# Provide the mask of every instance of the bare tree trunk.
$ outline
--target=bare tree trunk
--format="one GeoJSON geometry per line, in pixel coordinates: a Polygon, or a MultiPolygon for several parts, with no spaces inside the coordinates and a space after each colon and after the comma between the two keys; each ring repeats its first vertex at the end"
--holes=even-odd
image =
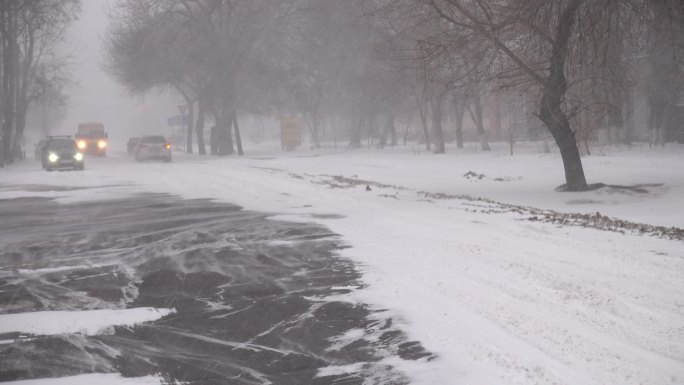
{"type": "Polygon", "coordinates": [[[559,106],[552,100],[554,91],[545,92],[540,110],[540,118],[550,130],[560,150],[564,165],[566,184],[561,188],[567,191],[584,191],[588,188],[582,166],[581,159],[576,140],[565,113],[561,111],[559,106]]]}
{"type": "Polygon", "coordinates": [[[224,156],[231,155],[235,152],[232,135],[232,115],[234,112],[234,108],[227,97],[224,96],[222,102],[221,114],[217,122],[217,127],[219,138],[219,145],[218,152],[219,156],[224,156]]]}
{"type": "Polygon", "coordinates": [[[445,154],[445,143],[442,126],[443,114],[443,107],[444,103],[445,93],[440,91],[434,94],[432,100],[432,116],[434,139],[435,143],[434,154],[445,154]]]}
{"type": "Polygon", "coordinates": [[[17,159],[21,160],[24,158],[24,154],[22,150],[22,143],[24,139],[24,133],[26,122],[26,116],[28,107],[27,103],[20,103],[17,108],[16,124],[15,131],[14,141],[12,151],[12,155],[13,159],[17,159]]]}
{"type": "Polygon", "coordinates": [[[657,145],[664,145],[663,134],[662,135],[663,127],[663,123],[664,107],[661,105],[659,105],[651,108],[651,115],[652,127],[650,145],[654,146],[657,145]]]}
{"type": "Polygon", "coordinates": [[[193,153],[193,140],[192,140],[194,129],[193,130],[194,120],[194,101],[190,98],[189,94],[185,91],[183,89],[180,85],[176,85],[175,87],[182,96],[187,106],[188,112],[187,126],[186,139],[186,153],[191,154],[193,153]]]}
{"type": "Polygon", "coordinates": [[[320,122],[318,117],[318,113],[313,111],[305,112],[305,121],[308,127],[310,132],[311,142],[315,148],[321,148],[320,141],[320,122]],[[308,115],[310,119],[306,119],[306,115],[308,115]]]}
{"type": "Polygon", "coordinates": [[[464,147],[463,142],[463,134],[462,130],[463,126],[463,120],[465,113],[465,104],[463,100],[465,98],[454,97],[454,105],[456,117],[456,136],[457,148],[461,149],[464,147]]]}
{"type": "Polygon", "coordinates": [[[429,151],[431,150],[431,139],[429,133],[427,121],[427,105],[424,100],[418,100],[418,109],[423,130],[425,143],[426,145],[426,150],[429,151]]]}
{"type": "Polygon", "coordinates": [[[233,143],[231,130],[232,126],[231,112],[223,111],[216,124],[217,136],[218,149],[217,150],[219,156],[225,156],[233,154],[235,152],[233,143]]]}
{"type": "MultiPolygon", "coordinates": [[[[6,45],[7,39],[7,24],[6,20],[8,3],[0,0],[0,121],[4,120],[6,88],[6,84],[7,78],[5,69],[7,49],[6,45]]],[[[4,133],[4,125],[0,125],[0,167],[5,167],[5,156],[3,150],[5,146],[4,133]]]]}
{"type": "MultiPolygon", "coordinates": [[[[493,44],[503,53],[522,71],[526,73],[533,81],[541,86],[541,99],[539,105],[539,117],[552,134],[559,148],[563,159],[566,184],[558,188],[573,191],[583,191],[588,189],[576,140],[566,115],[562,108],[567,88],[566,78],[564,73],[569,44],[576,17],[584,0],[569,0],[562,2],[544,2],[550,4],[556,4],[562,7],[560,14],[554,16],[549,25],[556,23],[555,31],[549,34],[545,31],[534,32],[546,43],[550,44],[552,49],[550,62],[547,67],[548,75],[544,76],[518,56],[506,43],[499,38],[499,25],[493,25],[485,5],[480,0],[473,4],[457,1],[446,1],[442,2],[432,1],[427,2],[442,18],[449,21],[457,28],[465,28],[483,37],[493,44]],[[456,12],[459,17],[455,17],[444,11],[448,8],[456,12]],[[485,15],[481,17],[475,9],[484,10],[485,15]],[[463,22],[461,16],[468,22],[463,22]]],[[[522,14],[515,7],[515,12],[510,19],[520,19],[522,14]]],[[[532,9],[531,12],[537,15],[537,9],[532,9]]],[[[536,25],[533,29],[539,29],[536,25]]]]}
{"type": "Polygon", "coordinates": [[[188,119],[186,149],[187,154],[193,154],[193,144],[194,122],[194,102],[188,102],[188,119]]]}
{"type": "Polygon", "coordinates": [[[391,146],[395,147],[394,146],[398,145],[397,135],[395,123],[396,117],[396,115],[392,113],[389,119],[389,127],[391,143],[391,146]]]}
{"type": "Polygon", "coordinates": [[[197,120],[195,128],[197,138],[198,148],[198,153],[201,155],[206,155],[206,149],[204,139],[204,127],[205,121],[204,123],[205,117],[204,104],[200,99],[198,102],[198,113],[197,120]]]}
{"type": "Polygon", "coordinates": [[[505,126],[507,130],[509,147],[510,156],[514,156],[515,129],[515,125],[512,121],[511,112],[510,113],[511,107],[512,107],[510,103],[508,103],[508,114],[507,114],[505,126]]]}
{"type": "Polygon", "coordinates": [[[2,109],[4,122],[2,127],[3,135],[2,149],[3,159],[3,163],[12,163],[12,137],[15,121],[15,103],[17,79],[16,69],[17,43],[15,3],[9,2],[3,5],[2,21],[3,53],[3,107],[2,109]]]}
{"type": "Polygon", "coordinates": [[[407,143],[407,138],[409,134],[409,129],[411,124],[410,121],[412,119],[408,119],[410,120],[406,123],[406,126],[402,136],[403,144],[405,147],[407,143]]]}
{"type": "Polygon", "coordinates": [[[238,153],[239,156],[243,156],[244,154],[242,145],[240,132],[238,124],[237,113],[233,111],[232,116],[232,123],[234,130],[238,153]]]}
{"type": "Polygon", "coordinates": [[[17,55],[17,71],[19,71],[20,78],[16,92],[16,117],[15,138],[12,153],[13,159],[23,159],[24,157],[22,146],[24,138],[24,132],[26,124],[26,116],[30,103],[28,88],[32,74],[34,62],[35,30],[32,28],[27,28],[23,45],[24,51],[23,60],[19,64],[19,55],[17,55]]]}
{"type": "Polygon", "coordinates": [[[389,134],[389,126],[390,125],[386,124],[384,129],[381,132],[380,136],[378,140],[377,147],[381,149],[385,147],[389,134]]]}
{"type": "Polygon", "coordinates": [[[219,156],[220,141],[222,140],[222,137],[220,124],[222,124],[221,117],[218,113],[216,106],[209,104],[214,123],[212,127],[210,127],[210,154],[213,156],[219,156]]]}
{"type": "Polygon", "coordinates": [[[387,142],[389,136],[391,141],[391,146],[397,146],[397,137],[395,123],[396,115],[392,113],[388,115],[386,123],[385,128],[382,132],[378,142],[378,148],[384,148],[387,142]]]}
{"type": "Polygon", "coordinates": [[[332,124],[333,136],[334,144],[334,148],[337,149],[337,143],[338,141],[337,136],[339,121],[337,117],[333,117],[332,119],[333,119],[331,123],[332,124]]]}
{"type": "MultiPolygon", "coordinates": [[[[7,79],[5,67],[6,63],[8,30],[7,32],[7,12],[8,4],[5,2],[0,2],[0,81],[0,121],[1,123],[4,119],[6,94],[7,89],[6,85],[7,79]]],[[[4,124],[0,126],[0,167],[4,167],[5,163],[5,156],[4,152],[5,142],[4,138],[5,134],[4,129],[5,129],[4,124]]]]}
{"type": "Polygon", "coordinates": [[[562,100],[567,88],[567,82],[564,72],[564,68],[570,36],[575,20],[575,13],[582,0],[573,0],[560,16],[556,38],[553,45],[548,78],[546,80],[543,88],[540,106],[539,117],[550,131],[559,147],[564,166],[566,184],[559,188],[568,191],[584,191],[588,189],[574,132],[572,130],[566,114],[562,109],[562,100]]]}
{"type": "Polygon", "coordinates": [[[374,114],[371,112],[367,112],[365,122],[366,131],[368,144],[368,148],[370,149],[373,143],[374,137],[374,114]]]}
{"type": "Polygon", "coordinates": [[[354,148],[361,148],[361,120],[359,111],[355,111],[352,115],[352,125],[350,134],[350,138],[349,147],[354,148]]]}
{"type": "Polygon", "coordinates": [[[32,44],[30,44],[28,56],[25,62],[20,68],[17,62],[17,69],[21,68],[20,78],[17,82],[15,103],[16,105],[15,109],[16,113],[15,134],[12,150],[12,159],[23,159],[22,143],[24,139],[24,131],[26,123],[26,116],[29,106],[28,90],[32,59],[31,58],[33,49],[32,44]]]}
{"type": "Polygon", "coordinates": [[[322,146],[320,145],[319,132],[320,126],[317,112],[310,112],[309,115],[311,118],[310,130],[312,142],[315,148],[319,148],[322,146]]]}
{"type": "Polygon", "coordinates": [[[475,122],[482,151],[491,151],[488,141],[486,133],[484,129],[483,114],[483,109],[481,97],[479,90],[473,90],[471,93],[471,100],[472,108],[468,105],[468,110],[472,119],[475,122]]]}
{"type": "MultiPolygon", "coordinates": [[[[213,156],[218,156],[219,154],[219,129],[217,125],[213,125],[210,129],[210,154],[213,156]]],[[[218,119],[215,119],[215,122],[218,123],[218,119]]]]}
{"type": "Polygon", "coordinates": [[[624,121],[622,137],[622,143],[627,145],[631,147],[632,143],[634,128],[634,113],[633,96],[632,91],[628,92],[624,101],[624,106],[623,110],[624,112],[623,121],[624,121]]]}

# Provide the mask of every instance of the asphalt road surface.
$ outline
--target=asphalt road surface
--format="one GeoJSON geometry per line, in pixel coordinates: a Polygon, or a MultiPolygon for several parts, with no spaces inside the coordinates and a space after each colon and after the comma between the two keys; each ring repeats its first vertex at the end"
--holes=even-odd
{"type": "MultiPolygon", "coordinates": [[[[116,327],[109,333],[89,336],[81,333],[41,336],[7,333],[0,335],[0,381],[67,376],[95,372],[118,372],[131,377],[156,374],[170,383],[215,384],[359,384],[364,383],[405,384],[409,380],[382,359],[393,356],[408,360],[433,358],[418,342],[410,341],[385,312],[338,298],[359,285],[359,274],[353,263],[335,255],[344,240],[318,225],[269,220],[267,214],[245,211],[238,207],[205,200],[183,200],[174,196],[149,194],[124,199],[63,205],[47,198],[19,198],[0,201],[0,314],[55,310],[117,309],[143,307],[174,308],[176,313],[131,327],[116,327]],[[354,370],[318,372],[328,366],[345,366],[354,370]]],[[[21,189],[50,190],[54,187],[35,185],[21,189]]]]}

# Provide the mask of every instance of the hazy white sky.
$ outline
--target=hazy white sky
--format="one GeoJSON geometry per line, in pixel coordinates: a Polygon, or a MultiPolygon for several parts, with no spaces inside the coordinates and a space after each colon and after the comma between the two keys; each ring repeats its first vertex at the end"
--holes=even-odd
{"type": "Polygon", "coordinates": [[[160,95],[155,91],[144,97],[132,97],[101,69],[104,58],[103,41],[109,22],[107,13],[115,1],[109,0],[83,0],[82,5],[82,12],[78,21],[74,24],[69,41],[70,47],[76,53],[76,64],[74,68],[74,79],[77,85],[70,90],[69,111],[66,118],[59,126],[52,129],[52,133],[75,134],[78,122],[91,121],[103,122],[113,145],[121,144],[128,140],[129,136],[144,133],[169,135],[172,131],[166,126],[166,117],[178,114],[176,106],[181,100],[174,95],[160,95]]]}

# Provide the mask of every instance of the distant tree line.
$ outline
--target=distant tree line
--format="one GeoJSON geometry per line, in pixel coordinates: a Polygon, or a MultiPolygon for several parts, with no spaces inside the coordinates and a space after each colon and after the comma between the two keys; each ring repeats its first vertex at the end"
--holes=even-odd
{"type": "MultiPolygon", "coordinates": [[[[107,36],[107,68],[131,93],[142,94],[155,90],[175,90],[189,105],[188,151],[193,152],[193,133],[200,154],[207,154],[204,131],[207,117],[214,123],[209,152],[218,155],[243,154],[238,117],[245,114],[260,115],[297,114],[304,118],[313,146],[320,146],[321,139],[347,140],[350,147],[396,145],[402,137],[405,142],[409,131],[397,127],[399,121],[408,126],[417,116],[426,150],[445,153],[446,121],[455,126],[456,147],[463,147],[463,119],[467,114],[475,124],[482,151],[490,149],[484,125],[486,107],[495,95],[499,113],[539,122],[554,140],[562,156],[567,191],[587,190],[579,147],[594,127],[613,127],[622,142],[632,141],[630,124],[636,91],[648,101],[654,143],[663,143],[665,128],[675,124],[677,100],[684,89],[684,2],[673,0],[269,0],[120,0],[113,11],[113,24],[107,36]]],[[[512,144],[513,127],[508,127],[512,144]]]]}
{"type": "Polygon", "coordinates": [[[23,140],[29,107],[34,103],[46,105],[65,103],[64,86],[69,82],[68,58],[62,45],[68,28],[80,13],[80,0],[0,0],[0,122],[1,126],[0,157],[0,167],[22,158],[24,153],[23,140]]]}

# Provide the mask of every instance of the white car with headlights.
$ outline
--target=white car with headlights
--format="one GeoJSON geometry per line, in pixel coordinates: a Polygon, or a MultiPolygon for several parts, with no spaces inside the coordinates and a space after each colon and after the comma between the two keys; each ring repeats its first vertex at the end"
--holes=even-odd
{"type": "Polygon", "coordinates": [[[41,160],[43,169],[50,171],[57,169],[64,169],[66,168],[78,170],[83,170],[85,165],[83,153],[79,151],[75,140],[68,136],[53,136],[48,138],[42,147],[41,154],[41,160]]]}
{"type": "Polygon", "coordinates": [[[172,160],[171,144],[162,136],[158,135],[159,136],[145,136],[141,137],[136,147],[134,155],[136,160],[140,162],[141,161],[152,159],[162,160],[165,162],[171,162],[172,160]]]}

